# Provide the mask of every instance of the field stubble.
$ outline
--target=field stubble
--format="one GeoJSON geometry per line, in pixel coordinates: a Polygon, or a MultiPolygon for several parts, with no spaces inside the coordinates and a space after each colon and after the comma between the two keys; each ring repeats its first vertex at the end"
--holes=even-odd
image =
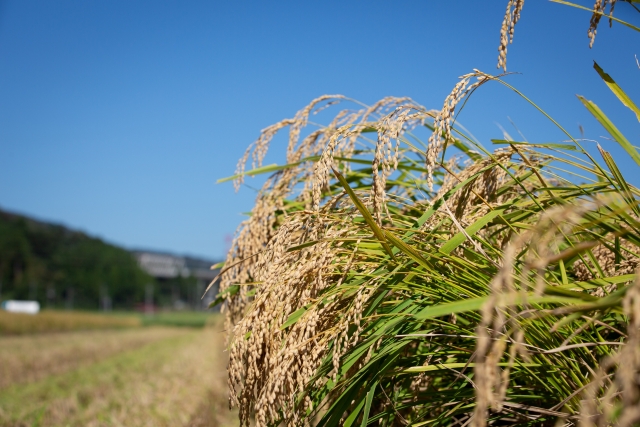
{"type": "Polygon", "coordinates": [[[165,328],[143,328],[0,338],[0,367],[3,383],[0,387],[0,426],[178,426],[182,425],[213,426],[233,425],[233,417],[226,407],[225,374],[226,356],[222,334],[218,323],[214,322],[212,326],[203,329],[165,328]]]}
{"type": "Polygon", "coordinates": [[[47,333],[80,330],[110,329],[119,328],[136,327],[142,324],[140,317],[136,315],[107,315],[88,312],[45,310],[35,315],[8,312],[0,310],[0,335],[16,335],[38,333],[47,333]]]}
{"type": "Polygon", "coordinates": [[[2,345],[0,349],[0,389],[16,384],[36,381],[51,375],[65,372],[94,363],[126,350],[132,350],[156,341],[173,337],[178,335],[181,331],[170,328],[138,328],[129,330],[84,331],[65,333],[57,333],[28,336],[6,337],[2,339],[2,345]]]}

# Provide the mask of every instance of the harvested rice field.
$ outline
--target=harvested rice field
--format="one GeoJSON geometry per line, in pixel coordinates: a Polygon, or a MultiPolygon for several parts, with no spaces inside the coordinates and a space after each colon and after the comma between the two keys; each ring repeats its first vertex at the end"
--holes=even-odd
{"type": "Polygon", "coordinates": [[[79,330],[89,330],[123,328],[140,326],[142,323],[141,317],[135,314],[117,315],[107,315],[99,313],[72,311],[43,310],[35,316],[29,314],[13,313],[0,310],[0,335],[12,335],[59,332],[79,330]]]}
{"type": "Polygon", "coordinates": [[[200,328],[153,327],[10,336],[0,336],[0,426],[233,426],[237,416],[228,410],[226,387],[226,356],[221,322],[211,322],[210,327],[200,328]]]}

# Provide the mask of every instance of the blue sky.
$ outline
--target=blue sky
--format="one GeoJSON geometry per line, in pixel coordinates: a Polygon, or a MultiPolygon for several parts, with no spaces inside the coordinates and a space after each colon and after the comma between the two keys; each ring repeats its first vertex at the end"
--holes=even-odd
{"type": "MultiPolygon", "coordinates": [[[[231,184],[215,184],[217,179],[233,174],[237,160],[263,127],[290,116],[322,93],[340,93],[370,104],[385,96],[409,96],[421,104],[438,110],[459,76],[475,68],[495,73],[500,27],[507,1],[476,2],[394,1],[264,1],[6,0],[0,2],[0,208],[67,225],[128,248],[148,248],[219,259],[225,254],[225,236],[231,235],[252,204],[256,193],[246,187],[236,194],[231,184]]],[[[610,29],[603,19],[593,50],[588,48],[589,13],[542,0],[526,2],[508,57],[508,71],[519,72],[506,80],[523,91],[578,137],[581,124],[587,138],[596,139],[616,156],[631,182],[640,184],[636,168],[606,135],[574,96],[579,93],[596,102],[617,124],[632,142],[638,144],[638,121],[614,98],[591,67],[595,59],[636,100],[640,99],[639,71],[634,54],[640,54],[639,34],[616,24],[610,29]]],[[[482,86],[459,119],[483,144],[502,136],[496,122],[515,135],[509,116],[530,141],[562,141],[564,136],[514,93],[497,84],[482,86]]],[[[266,163],[283,162],[285,145],[276,141],[266,163]]],[[[626,3],[618,5],[615,16],[639,22],[626,3]]],[[[593,0],[575,0],[590,8],[593,0]]]]}

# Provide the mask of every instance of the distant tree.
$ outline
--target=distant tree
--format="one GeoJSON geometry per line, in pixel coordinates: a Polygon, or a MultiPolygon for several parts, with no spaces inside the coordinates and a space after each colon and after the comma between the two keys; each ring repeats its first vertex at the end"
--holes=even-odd
{"type": "Polygon", "coordinates": [[[2,283],[2,298],[34,298],[43,303],[65,303],[70,306],[85,308],[98,308],[103,297],[108,296],[116,307],[130,307],[144,299],[144,285],[154,280],[140,268],[131,253],[123,249],[61,226],[49,224],[5,212],[0,212],[0,279],[2,283]]]}

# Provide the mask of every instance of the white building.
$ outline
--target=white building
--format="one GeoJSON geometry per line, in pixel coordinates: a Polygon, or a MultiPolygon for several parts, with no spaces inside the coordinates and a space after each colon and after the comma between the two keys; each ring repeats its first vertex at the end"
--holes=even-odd
{"type": "MultiPolygon", "coordinates": [[[[203,299],[200,299],[205,290],[216,277],[219,271],[210,269],[214,262],[195,258],[178,256],[170,254],[148,251],[133,251],[140,267],[150,275],[160,280],[174,279],[180,277],[192,277],[196,279],[196,286],[188,298],[188,304],[195,309],[203,309],[207,308],[210,302],[214,300],[218,292],[218,284],[216,283],[207,293],[203,299]]],[[[183,301],[174,301],[174,305],[178,306],[183,301]]]]}

